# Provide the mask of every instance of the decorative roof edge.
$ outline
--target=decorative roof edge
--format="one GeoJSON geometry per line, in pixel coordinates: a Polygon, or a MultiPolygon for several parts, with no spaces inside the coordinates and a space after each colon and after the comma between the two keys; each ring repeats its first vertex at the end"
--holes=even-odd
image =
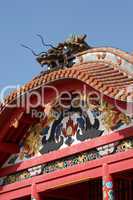
{"type": "Polygon", "coordinates": [[[95,47],[97,48],[92,48],[85,51],[81,52],[75,55],[78,57],[83,55],[84,54],[89,53],[104,52],[108,52],[116,55],[117,56],[118,56],[126,60],[130,63],[133,64],[133,55],[130,53],[125,51],[118,48],[110,47],[95,47]]]}
{"type": "MultiPolygon", "coordinates": [[[[89,63],[91,64],[92,62],[97,64],[100,63],[105,63],[109,64],[106,59],[106,55],[99,57],[99,54],[95,55],[99,59],[91,61],[90,61],[87,56],[85,60],[85,58],[88,54],[99,53],[106,53],[109,58],[108,52],[109,53],[113,55],[118,56],[118,62],[121,57],[124,61],[124,67],[122,66],[121,68],[122,63],[114,63],[114,61],[111,63],[110,61],[110,66],[112,63],[112,66],[116,64],[120,71],[125,72],[126,67],[131,68],[132,68],[133,71],[133,56],[130,54],[119,49],[108,47],[99,47],[97,48],[93,48],[83,52],[76,54],[75,64],[70,68],[60,69],[56,71],[45,73],[41,75],[40,75],[24,85],[18,90],[14,91],[9,95],[6,97],[4,103],[0,105],[0,112],[2,112],[5,107],[10,104],[17,98],[20,96],[25,94],[25,93],[40,87],[45,84],[47,84],[60,79],[76,79],[84,82],[100,92],[102,92],[112,98],[115,98],[116,94],[119,92],[118,88],[113,88],[105,86],[97,80],[92,84],[88,74],[87,75],[87,71],[85,72],[79,71],[77,67],[80,66],[81,69],[83,63],[89,63]],[[129,64],[129,66],[126,65],[129,64]]],[[[117,99],[121,101],[126,101],[127,96],[125,94],[125,97],[121,96],[117,99]]],[[[126,70],[129,76],[133,75],[130,71],[131,70],[126,70]]]]}

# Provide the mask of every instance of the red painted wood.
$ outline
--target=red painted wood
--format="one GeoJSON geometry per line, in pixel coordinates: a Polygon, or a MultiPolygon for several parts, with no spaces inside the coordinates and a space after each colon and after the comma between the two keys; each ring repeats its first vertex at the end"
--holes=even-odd
{"type": "MultiPolygon", "coordinates": [[[[37,192],[41,192],[49,189],[61,187],[65,185],[69,185],[70,184],[79,182],[85,180],[90,180],[88,179],[99,177],[103,174],[98,172],[102,172],[102,166],[103,164],[106,160],[106,158],[94,161],[90,161],[83,165],[80,165],[72,167],[71,168],[62,170],[63,171],[54,172],[50,174],[46,175],[46,174],[19,182],[18,182],[4,186],[5,187],[0,187],[0,200],[2,195],[3,200],[7,200],[3,198],[5,197],[13,194],[13,197],[17,198],[19,194],[20,196],[20,191],[22,191],[23,187],[27,188],[27,187],[31,186],[33,182],[35,182],[37,187],[37,192]],[[94,164],[93,169],[92,167],[92,163],[94,164]],[[91,169],[90,167],[89,165],[91,165],[91,169]],[[101,167],[99,166],[100,164],[101,166],[101,167]],[[89,163],[92,162],[91,164],[89,163]],[[6,194],[1,194],[4,193],[6,194]]],[[[120,165],[121,165],[121,160],[118,161],[116,158],[117,158],[117,155],[115,155],[115,161],[114,161],[111,159],[113,161],[109,163],[109,174],[111,171],[110,172],[110,167],[112,168],[116,163],[120,165]]],[[[28,192],[21,193],[21,196],[28,195],[29,193],[26,188],[26,190],[24,190],[28,192]]],[[[130,155],[129,157],[130,165],[130,169],[132,166],[132,160],[130,160],[130,155]]],[[[124,166],[126,161],[125,156],[120,156],[123,157],[124,166]]],[[[119,154],[123,154],[125,153],[127,154],[129,152],[122,152],[119,154]]],[[[114,155],[111,156],[107,156],[109,161],[109,157],[111,158],[113,156],[114,158],[114,155]]],[[[119,167],[118,170],[121,171],[121,170],[119,167]]]]}
{"type": "Polygon", "coordinates": [[[133,169],[133,158],[131,154],[132,154],[130,149],[128,152],[129,153],[129,157],[130,159],[121,160],[121,162],[120,163],[114,162],[116,163],[111,163],[109,166],[109,172],[111,173],[115,173],[126,170],[133,169]]]}
{"type": "MultiPolygon", "coordinates": [[[[16,144],[14,143],[19,144],[20,139],[21,140],[28,128],[26,125],[22,124],[21,123],[21,127],[20,125],[17,129],[12,128],[13,131],[12,132],[10,136],[11,137],[6,140],[7,142],[10,141],[10,142],[16,144]]],[[[0,163],[1,165],[6,162],[6,161],[8,158],[10,154],[10,152],[8,153],[3,152],[2,155],[3,155],[3,159],[1,155],[0,157],[0,163]]]]}
{"type": "Polygon", "coordinates": [[[8,153],[13,154],[14,153],[18,153],[19,151],[19,146],[17,144],[9,143],[0,143],[0,152],[8,153]]]}
{"type": "Polygon", "coordinates": [[[65,148],[61,150],[56,151],[31,159],[15,165],[0,169],[0,176],[4,176],[11,173],[20,171],[26,169],[30,167],[44,163],[50,162],[68,156],[81,152],[91,149],[107,144],[115,142],[131,136],[133,136],[133,127],[131,127],[115,132],[109,135],[99,137],[91,140],[92,141],[87,141],[74,145],[70,148],[65,148]]]}
{"type": "Polygon", "coordinates": [[[28,195],[31,195],[31,186],[27,186],[29,187],[25,187],[18,189],[16,188],[15,190],[7,192],[7,193],[0,194],[0,200],[5,200],[18,199],[22,197],[24,197],[28,195]]]}
{"type": "Polygon", "coordinates": [[[16,135],[15,132],[15,128],[14,127],[10,127],[10,129],[8,131],[8,136],[7,134],[3,140],[4,142],[8,142],[12,140],[12,138],[16,135]]]}
{"type": "Polygon", "coordinates": [[[127,166],[128,170],[130,166],[131,169],[132,168],[133,156],[133,150],[131,150],[126,152],[121,152],[113,155],[107,156],[103,158],[97,160],[89,161],[88,162],[84,164],[80,164],[72,167],[67,168],[63,170],[59,170],[48,174],[45,174],[31,178],[25,180],[0,187],[0,198],[2,193],[7,193],[15,190],[16,192],[20,189],[24,187],[28,187],[32,185],[33,182],[37,184],[37,190],[38,192],[45,191],[45,190],[57,187],[61,187],[61,186],[73,183],[78,183],[76,182],[88,180],[93,178],[97,178],[102,176],[102,169],[103,163],[108,163],[109,167],[109,174],[118,172],[119,171],[120,172],[127,169],[124,167],[122,166],[127,166]],[[120,164],[122,163],[123,165],[120,164]]]}
{"type": "Polygon", "coordinates": [[[58,188],[68,185],[81,182],[84,181],[86,181],[93,178],[97,178],[99,175],[99,170],[101,170],[100,166],[99,168],[95,169],[97,168],[91,169],[93,170],[88,170],[77,173],[74,173],[69,176],[70,175],[66,176],[63,176],[58,179],[55,178],[55,179],[50,180],[46,182],[40,182],[37,184],[37,188],[38,192],[42,192],[46,190],[58,188]],[[93,174],[94,176],[91,175],[93,174]]]}
{"type": "Polygon", "coordinates": [[[130,179],[129,184],[129,199],[132,199],[133,192],[132,187],[132,183],[130,179]]]}
{"type": "MultiPolygon", "coordinates": [[[[45,85],[41,85],[43,86],[35,89],[41,92],[45,87],[45,97],[46,103],[50,101],[55,95],[55,94],[52,90],[47,88],[47,86],[52,86],[56,88],[59,92],[59,93],[63,91],[70,91],[79,90],[83,92],[84,86],[85,86],[87,90],[86,89],[87,94],[91,91],[95,91],[100,94],[100,92],[96,90],[95,89],[84,82],[82,82],[82,81],[75,78],[65,78],[65,77],[58,80],[53,81],[53,82],[51,81],[45,85]]],[[[118,101],[108,96],[101,94],[101,97],[106,100],[113,104],[115,103],[113,102],[117,102],[117,104],[123,108],[127,107],[126,106],[126,102],[120,101],[118,101]]]]}
{"type": "Polygon", "coordinates": [[[20,141],[29,127],[28,128],[26,124],[20,124],[22,125],[18,127],[15,131],[14,136],[12,136],[12,138],[10,140],[11,142],[19,144],[18,140],[19,141],[20,141]]]}
{"type": "Polygon", "coordinates": [[[38,192],[37,191],[36,184],[34,183],[32,183],[31,188],[31,197],[36,199],[37,200],[41,200],[41,198],[38,192]]]}
{"type": "Polygon", "coordinates": [[[107,163],[103,163],[102,173],[102,177],[103,176],[109,175],[109,171],[108,164],[107,163]]]}
{"type": "Polygon", "coordinates": [[[23,108],[15,108],[17,109],[12,111],[14,112],[8,117],[8,115],[5,121],[5,122],[0,130],[0,141],[2,141],[2,140],[7,133],[10,128],[12,120],[13,122],[15,118],[17,118],[18,115],[23,111],[24,111],[23,108]]]}
{"type": "MultiPolygon", "coordinates": [[[[112,104],[118,103],[117,104],[122,108],[126,108],[126,102],[118,101],[103,94],[96,90],[92,87],[86,84],[86,83],[76,79],[66,78],[68,79],[64,78],[63,79],[54,81],[49,83],[46,85],[42,85],[42,87],[37,88],[34,90],[41,94],[43,103],[47,103],[57,96],[55,92],[51,88],[47,88],[50,86],[55,87],[57,89],[58,93],[58,95],[63,91],[78,91],[82,92],[85,91],[85,94],[88,95],[89,93],[89,92],[93,91],[99,94],[100,97],[112,104]],[[83,89],[86,88],[85,90],[83,89]]],[[[34,95],[30,98],[29,106],[27,101],[26,107],[27,107],[29,111],[31,107],[31,103],[35,109],[38,106],[34,106],[36,103],[36,99],[34,95]]]]}
{"type": "Polygon", "coordinates": [[[73,183],[77,183],[84,180],[88,180],[93,177],[92,176],[92,174],[95,174],[95,177],[92,178],[94,178],[98,176],[99,176],[99,170],[103,169],[101,168],[99,168],[95,169],[94,167],[94,169],[81,172],[77,173],[74,173],[69,176],[69,172],[68,171],[68,176],[61,176],[57,178],[50,179],[50,177],[46,182],[46,178],[45,175],[43,175],[41,176],[41,180],[37,180],[35,179],[40,177],[35,177],[31,179],[27,179],[27,181],[17,182],[19,183],[15,185],[17,186],[13,188],[13,186],[11,189],[11,185],[13,185],[14,184],[7,185],[10,186],[10,189],[6,186],[6,191],[4,187],[0,191],[0,200],[1,198],[1,194],[4,197],[3,193],[5,193],[5,196],[7,196],[7,193],[10,194],[12,194],[13,191],[14,198],[18,198],[18,194],[19,194],[19,198],[20,197],[25,196],[29,194],[29,191],[23,194],[22,192],[21,196],[20,195],[18,192],[19,190],[21,191],[23,187],[27,188],[28,186],[28,189],[30,184],[31,186],[33,182],[36,181],[37,192],[44,192],[45,194],[45,191],[53,188],[64,187],[62,186],[68,185],[73,183]]]}
{"type": "MultiPolygon", "coordinates": [[[[0,188],[0,193],[1,193],[17,189],[30,185],[34,182],[37,184],[37,183],[41,182],[45,182],[45,185],[48,181],[57,180],[59,178],[68,176],[74,174],[79,174],[80,176],[80,180],[82,180],[82,178],[81,173],[86,171],[87,170],[91,171],[90,176],[92,178],[102,176],[98,172],[102,170],[102,161],[100,165],[100,163],[92,163],[90,164],[89,162],[85,164],[84,165],[80,164],[77,166],[70,167],[63,170],[59,170],[48,174],[45,174],[31,178],[18,182],[13,183],[8,185],[2,186],[0,188]],[[95,172],[96,173],[92,173],[94,168],[95,172]],[[95,167],[96,165],[96,169],[95,167]]],[[[85,176],[84,178],[86,178],[85,176]]],[[[75,181],[74,179],[73,181],[75,181]]]]}

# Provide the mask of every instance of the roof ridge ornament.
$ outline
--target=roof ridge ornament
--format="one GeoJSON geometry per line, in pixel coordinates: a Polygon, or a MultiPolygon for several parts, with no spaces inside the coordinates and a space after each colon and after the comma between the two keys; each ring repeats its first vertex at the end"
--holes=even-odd
{"type": "Polygon", "coordinates": [[[27,46],[22,44],[21,46],[30,50],[36,58],[37,62],[43,67],[46,65],[47,66],[47,70],[45,71],[50,71],[57,70],[61,68],[65,68],[71,67],[74,63],[75,55],[78,53],[89,49],[93,47],[89,46],[85,40],[87,36],[86,34],[80,35],[75,35],[75,34],[70,37],[63,42],[62,43],[58,43],[58,44],[55,48],[53,45],[45,43],[43,37],[39,34],[36,35],[41,39],[41,40],[43,47],[51,47],[46,51],[40,52],[39,54],[35,53],[33,49],[27,46]]]}

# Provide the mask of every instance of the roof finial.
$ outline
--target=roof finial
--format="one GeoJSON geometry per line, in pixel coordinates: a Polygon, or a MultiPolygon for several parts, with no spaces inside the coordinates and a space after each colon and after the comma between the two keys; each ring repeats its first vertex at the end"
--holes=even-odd
{"type": "Polygon", "coordinates": [[[60,68],[66,67],[70,67],[73,65],[73,61],[77,53],[84,51],[90,48],[91,48],[87,43],[85,40],[87,36],[86,34],[80,35],[72,34],[68,39],[61,43],[57,43],[59,44],[55,47],[53,45],[45,43],[43,38],[42,35],[38,34],[36,35],[40,38],[43,45],[43,47],[50,47],[46,52],[42,52],[38,54],[37,54],[29,47],[25,45],[20,45],[30,50],[36,57],[37,62],[42,66],[47,65],[47,69],[51,71],[52,70],[56,70],[60,68]]]}

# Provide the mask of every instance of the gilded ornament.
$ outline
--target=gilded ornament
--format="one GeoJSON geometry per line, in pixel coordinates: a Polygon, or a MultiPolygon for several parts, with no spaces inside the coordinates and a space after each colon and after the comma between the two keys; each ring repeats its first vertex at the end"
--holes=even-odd
{"type": "Polygon", "coordinates": [[[40,123],[39,123],[35,125],[30,127],[28,131],[28,135],[27,136],[24,140],[22,150],[21,148],[19,156],[21,158],[19,159],[23,159],[25,154],[30,155],[28,156],[33,156],[37,154],[39,151],[40,146],[41,142],[41,139],[42,127],[40,123]]]}
{"type": "Polygon", "coordinates": [[[118,122],[122,121],[121,122],[127,125],[131,122],[131,119],[123,113],[120,112],[116,110],[116,108],[112,105],[104,102],[99,109],[102,113],[102,120],[106,129],[109,131],[111,131],[118,123],[118,122]]]}

